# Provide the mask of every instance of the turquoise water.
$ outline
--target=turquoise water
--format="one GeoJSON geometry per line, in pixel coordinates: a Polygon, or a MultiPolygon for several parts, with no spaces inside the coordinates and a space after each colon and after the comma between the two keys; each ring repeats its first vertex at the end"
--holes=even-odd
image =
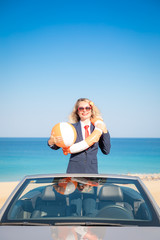
{"type": "MultiPolygon", "coordinates": [[[[66,171],[69,159],[69,155],[65,156],[61,149],[55,151],[51,149],[47,146],[47,138],[0,138],[0,181],[17,181],[21,180],[24,176],[29,174],[58,173],[65,173],[66,171]]],[[[121,174],[134,173],[160,173],[160,138],[115,138],[111,138],[111,151],[109,155],[103,155],[99,149],[98,153],[99,173],[117,173],[121,174]]]]}

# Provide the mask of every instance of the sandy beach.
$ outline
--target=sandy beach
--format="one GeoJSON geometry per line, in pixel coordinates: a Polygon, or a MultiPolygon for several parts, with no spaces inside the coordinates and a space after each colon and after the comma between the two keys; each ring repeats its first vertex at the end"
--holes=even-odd
{"type": "Polygon", "coordinates": [[[127,174],[130,175],[136,176],[140,177],[140,178],[146,186],[147,187],[149,191],[152,195],[154,199],[157,203],[159,206],[160,208],[160,173],[158,174],[133,174],[135,175],[131,174],[127,174]]]}
{"type": "MultiPolygon", "coordinates": [[[[134,174],[135,177],[135,175],[140,177],[148,189],[159,206],[160,206],[160,174],[134,174]]],[[[14,189],[18,184],[20,182],[0,182],[0,208],[1,208],[8,197],[14,189]]],[[[128,174],[128,175],[132,175],[133,174],[128,174]]]]}

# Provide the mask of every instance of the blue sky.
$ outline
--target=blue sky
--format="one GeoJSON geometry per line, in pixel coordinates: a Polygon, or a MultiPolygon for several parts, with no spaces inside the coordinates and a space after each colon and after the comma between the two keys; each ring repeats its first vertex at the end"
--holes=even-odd
{"type": "Polygon", "coordinates": [[[66,121],[77,99],[81,97],[88,97],[98,106],[112,137],[160,137],[160,36],[160,2],[156,0],[136,0],[132,1],[124,0],[101,1],[79,0],[45,0],[11,1],[0,1],[0,109],[1,113],[0,122],[0,137],[48,137],[52,128],[57,122],[66,121]]]}

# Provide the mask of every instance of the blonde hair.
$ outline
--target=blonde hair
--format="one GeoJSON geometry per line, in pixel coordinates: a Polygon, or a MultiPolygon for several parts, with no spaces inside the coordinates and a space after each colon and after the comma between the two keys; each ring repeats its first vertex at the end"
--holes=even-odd
{"type": "Polygon", "coordinates": [[[88,102],[91,107],[91,109],[92,113],[91,118],[98,118],[102,119],[99,109],[95,106],[93,102],[87,98],[79,98],[75,104],[73,110],[69,116],[69,122],[71,123],[75,123],[79,121],[80,121],[80,116],[79,118],[78,111],[79,103],[83,101],[88,102]]]}

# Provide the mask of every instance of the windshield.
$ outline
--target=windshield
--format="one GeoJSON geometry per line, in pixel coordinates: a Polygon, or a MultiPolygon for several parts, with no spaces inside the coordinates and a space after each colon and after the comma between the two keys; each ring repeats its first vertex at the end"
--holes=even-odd
{"type": "Polygon", "coordinates": [[[49,222],[53,224],[70,223],[75,224],[80,222],[86,224],[86,222],[93,224],[103,224],[108,222],[113,223],[120,223],[144,225],[152,222],[153,218],[150,207],[142,188],[136,180],[121,179],[113,178],[95,178],[69,177],[59,178],[40,178],[27,180],[19,190],[12,201],[8,208],[3,221],[18,222],[24,221],[44,223],[49,222]]]}

